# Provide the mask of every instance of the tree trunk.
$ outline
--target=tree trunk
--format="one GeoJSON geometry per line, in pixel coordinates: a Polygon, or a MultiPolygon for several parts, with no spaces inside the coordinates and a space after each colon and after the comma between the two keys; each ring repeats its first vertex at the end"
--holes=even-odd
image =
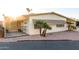
{"type": "Polygon", "coordinates": [[[42,29],[40,27],[40,35],[41,37],[41,33],[42,29]]]}
{"type": "Polygon", "coordinates": [[[70,29],[68,24],[68,26],[68,32],[70,29]]]}
{"type": "Polygon", "coordinates": [[[72,31],[71,26],[71,24],[69,24],[68,27],[68,31],[72,31]]]}
{"type": "Polygon", "coordinates": [[[46,33],[47,29],[44,29],[42,33],[42,36],[45,37],[46,37],[46,33]]]}

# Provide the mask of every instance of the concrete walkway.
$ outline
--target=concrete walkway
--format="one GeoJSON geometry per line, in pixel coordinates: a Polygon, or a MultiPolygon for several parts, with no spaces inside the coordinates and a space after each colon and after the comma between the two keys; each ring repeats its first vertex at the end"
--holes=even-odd
{"type": "Polygon", "coordinates": [[[75,31],[69,31],[71,32],[65,31],[64,32],[60,32],[48,34],[47,37],[42,37],[38,35],[26,36],[17,37],[11,38],[2,38],[1,37],[0,42],[14,42],[22,40],[79,40],[79,32],[75,31]]]}

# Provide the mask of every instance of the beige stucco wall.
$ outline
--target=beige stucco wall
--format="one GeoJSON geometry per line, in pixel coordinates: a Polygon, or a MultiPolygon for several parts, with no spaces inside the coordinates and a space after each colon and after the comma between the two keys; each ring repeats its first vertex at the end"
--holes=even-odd
{"type": "MultiPolygon", "coordinates": [[[[39,19],[42,20],[62,20],[66,21],[66,18],[64,18],[53,14],[51,15],[44,15],[34,16],[30,16],[29,21],[27,23],[27,28],[26,33],[30,35],[39,34],[39,30],[38,29],[34,29],[33,19],[34,21],[34,19],[39,20],[39,19]]],[[[67,30],[66,24],[65,23],[65,27],[59,27],[61,28],[58,27],[57,29],[56,25],[51,25],[52,29],[53,30],[48,30],[47,33],[55,32],[67,30]]]]}

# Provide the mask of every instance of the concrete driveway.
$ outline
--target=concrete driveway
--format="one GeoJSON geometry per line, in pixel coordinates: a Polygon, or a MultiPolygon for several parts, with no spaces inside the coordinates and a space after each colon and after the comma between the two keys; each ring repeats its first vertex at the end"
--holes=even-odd
{"type": "Polygon", "coordinates": [[[0,42],[14,42],[22,40],[79,40],[79,32],[77,31],[65,31],[63,32],[59,32],[48,34],[47,37],[42,37],[38,35],[26,36],[17,37],[11,38],[4,38],[0,39],[0,42]]]}
{"type": "Polygon", "coordinates": [[[9,32],[7,33],[6,34],[7,39],[8,38],[12,37],[16,37],[25,36],[26,35],[27,36],[29,35],[22,32],[9,32]]]}
{"type": "Polygon", "coordinates": [[[29,36],[19,37],[19,41],[20,39],[23,40],[21,39],[28,40],[79,40],[79,32],[77,31],[66,31],[62,32],[57,32],[49,34],[45,37],[42,37],[38,35],[29,36]]]}

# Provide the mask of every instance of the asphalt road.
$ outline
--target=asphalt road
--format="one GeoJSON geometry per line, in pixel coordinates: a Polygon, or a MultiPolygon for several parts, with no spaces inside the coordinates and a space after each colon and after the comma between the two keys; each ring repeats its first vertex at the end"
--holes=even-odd
{"type": "Polygon", "coordinates": [[[40,41],[42,40],[36,41],[38,40],[31,41],[30,40],[26,41],[14,42],[6,43],[8,42],[5,43],[1,42],[0,45],[0,50],[79,50],[79,41],[68,41],[66,40],[62,41],[63,40],[59,41],[48,40],[50,41],[46,40],[47,41],[44,40],[40,41]]]}

